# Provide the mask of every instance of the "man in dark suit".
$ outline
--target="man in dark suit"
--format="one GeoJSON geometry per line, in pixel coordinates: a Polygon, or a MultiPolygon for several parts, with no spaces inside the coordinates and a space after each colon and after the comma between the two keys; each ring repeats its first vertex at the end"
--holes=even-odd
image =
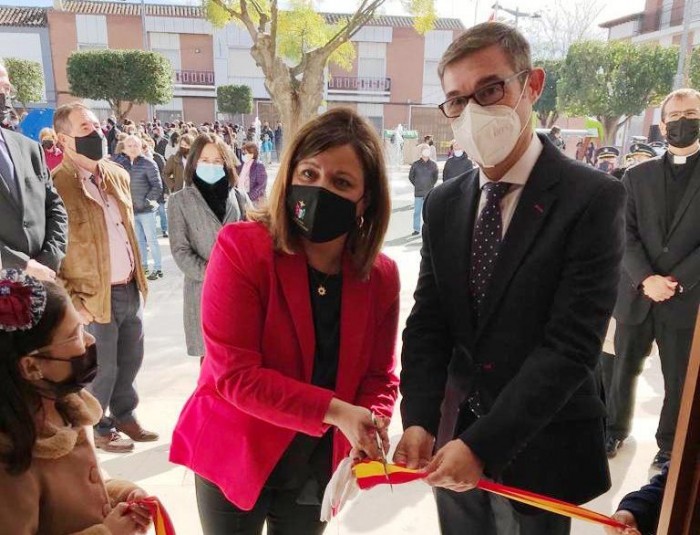
{"type": "Polygon", "coordinates": [[[604,408],[595,374],[604,335],[614,305],[623,250],[624,187],[616,180],[565,156],[544,137],[535,135],[530,118],[533,106],[543,90],[545,73],[531,64],[529,45],[517,29],[497,22],[471,27],[448,47],[438,68],[447,101],[439,107],[450,120],[456,139],[480,167],[437,188],[425,199],[422,258],[414,305],[404,332],[401,378],[403,433],[394,457],[395,462],[426,467],[428,483],[434,486],[442,534],[564,535],[570,533],[570,520],[558,515],[539,512],[474,488],[483,477],[576,503],[588,501],[608,490],[610,481],[604,447],[604,408]]]}
{"type": "MultiPolygon", "coordinates": [[[[63,203],[54,188],[45,162],[44,153],[40,145],[20,134],[6,129],[0,129],[0,212],[3,221],[0,227],[0,244],[1,264],[3,268],[18,268],[41,280],[54,280],[58,269],[66,251],[67,237],[67,216],[63,203]]],[[[0,62],[0,114],[5,114],[10,107],[11,86],[6,68],[0,62]]]]}
{"type": "Polygon", "coordinates": [[[610,386],[607,452],[612,457],[630,432],[637,380],[655,339],[658,345],[665,388],[665,394],[656,436],[659,451],[652,462],[657,469],[670,459],[697,311],[700,304],[700,185],[700,143],[697,138],[700,128],[700,92],[692,89],[681,89],[668,95],[661,106],[661,131],[669,143],[668,152],[628,169],[623,178],[628,197],[626,218],[627,240],[617,304],[614,315],[617,323],[615,338],[615,358],[610,386]]]}

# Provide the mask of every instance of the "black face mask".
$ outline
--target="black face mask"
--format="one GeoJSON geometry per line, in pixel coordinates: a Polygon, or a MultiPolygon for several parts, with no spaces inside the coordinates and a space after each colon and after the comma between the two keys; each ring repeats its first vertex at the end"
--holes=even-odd
{"type": "Polygon", "coordinates": [[[48,360],[68,362],[70,364],[72,373],[68,378],[62,381],[52,381],[48,379],[42,379],[48,387],[39,389],[43,392],[48,391],[53,399],[61,399],[67,395],[79,392],[94,380],[97,372],[97,358],[96,343],[86,347],[86,351],[82,355],[67,359],[50,357],[36,354],[35,358],[48,360]]]}
{"type": "Polygon", "coordinates": [[[96,131],[93,132],[85,136],[79,137],[75,137],[76,152],[94,161],[100,161],[105,155],[104,144],[102,135],[96,131]]]}
{"type": "Polygon", "coordinates": [[[691,119],[684,117],[666,124],[668,144],[674,147],[681,148],[687,148],[697,141],[700,133],[700,119],[691,119]]]}
{"type": "Polygon", "coordinates": [[[52,140],[45,140],[41,142],[43,148],[47,150],[49,150],[53,148],[54,146],[54,141],[52,140]]]}
{"type": "Polygon", "coordinates": [[[349,232],[356,223],[356,204],[349,200],[321,187],[292,185],[287,197],[287,206],[292,220],[302,235],[315,243],[324,243],[335,239],[349,232]]]}

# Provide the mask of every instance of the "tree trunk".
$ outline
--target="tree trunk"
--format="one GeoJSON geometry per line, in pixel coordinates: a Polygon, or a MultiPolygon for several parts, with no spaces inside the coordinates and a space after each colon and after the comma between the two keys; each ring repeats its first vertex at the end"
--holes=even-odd
{"type": "Polygon", "coordinates": [[[547,123],[547,128],[551,128],[555,124],[559,117],[559,113],[557,112],[551,112],[547,123]]]}
{"type": "Polygon", "coordinates": [[[318,114],[318,110],[322,103],[324,91],[324,70],[327,59],[321,56],[308,55],[302,79],[295,78],[290,68],[279,58],[272,55],[271,51],[265,48],[266,36],[261,36],[258,43],[252,47],[251,54],[258,64],[262,66],[266,76],[265,81],[265,86],[280,116],[284,130],[285,145],[289,143],[301,126],[318,114]]]}
{"type": "Polygon", "coordinates": [[[598,119],[602,122],[604,130],[604,134],[603,145],[608,146],[614,146],[615,140],[619,126],[619,115],[614,117],[601,117],[598,119]]]}

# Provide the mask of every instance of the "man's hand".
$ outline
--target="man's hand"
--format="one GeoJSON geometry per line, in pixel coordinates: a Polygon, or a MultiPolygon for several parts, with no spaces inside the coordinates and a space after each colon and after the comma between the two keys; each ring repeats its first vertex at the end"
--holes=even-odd
{"type": "Polygon", "coordinates": [[[449,442],[439,450],[426,469],[429,474],[425,481],[431,486],[444,488],[457,492],[462,492],[474,489],[483,474],[483,463],[462,440],[456,439],[449,442]]]}
{"type": "Polygon", "coordinates": [[[48,281],[53,282],[56,278],[56,273],[51,269],[47,267],[33,259],[30,259],[24,271],[28,275],[42,281],[48,281]]]}
{"type": "Polygon", "coordinates": [[[629,527],[627,529],[615,528],[608,526],[605,527],[606,535],[618,535],[622,534],[627,535],[642,535],[637,529],[637,524],[635,518],[629,511],[623,510],[619,510],[611,517],[621,523],[622,523],[629,527]]]}
{"type": "Polygon", "coordinates": [[[430,433],[420,426],[411,426],[405,430],[398,444],[393,457],[393,463],[413,469],[418,469],[426,467],[430,462],[435,439],[430,433]]]}
{"type": "Polygon", "coordinates": [[[642,283],[642,287],[644,294],[655,302],[662,302],[669,299],[675,295],[678,283],[669,278],[658,275],[653,275],[646,278],[642,283]]]}

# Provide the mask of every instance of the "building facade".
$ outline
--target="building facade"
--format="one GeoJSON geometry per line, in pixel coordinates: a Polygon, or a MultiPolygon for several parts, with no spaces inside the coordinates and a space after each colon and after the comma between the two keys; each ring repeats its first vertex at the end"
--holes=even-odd
{"type": "Polygon", "coordinates": [[[29,108],[38,107],[55,107],[57,103],[56,87],[55,86],[47,14],[47,10],[40,8],[8,7],[0,5],[0,58],[15,58],[34,61],[41,64],[44,75],[45,87],[43,101],[35,103],[27,103],[29,108]]]}
{"type": "MultiPolygon", "coordinates": [[[[639,44],[659,44],[663,46],[680,45],[683,29],[686,0],[646,0],[644,10],[616,19],[602,23],[601,27],[608,30],[608,40],[625,40],[639,44]]],[[[660,139],[659,125],[661,116],[659,107],[653,107],[631,120],[626,137],[641,135],[653,140],[660,139]]],[[[688,0],[692,2],[688,44],[688,57],[694,48],[700,45],[700,0],[688,0]]]]}
{"type": "MultiPolygon", "coordinates": [[[[196,122],[210,122],[217,118],[230,119],[248,124],[257,116],[263,121],[275,122],[278,117],[265,86],[263,73],[250,55],[252,40],[245,28],[234,23],[217,29],[206,20],[203,8],[195,6],[147,4],[143,15],[140,3],[55,0],[52,8],[30,10],[43,18],[43,27],[30,31],[45,33],[43,49],[48,55],[47,81],[51,78],[53,103],[59,105],[75,99],[70,93],[66,69],[68,60],[73,51],[99,48],[122,49],[148,49],[163,54],[173,66],[173,101],[150,109],[146,106],[135,106],[130,113],[131,118],[141,120],[153,115],[165,121],[181,119],[196,122]],[[229,118],[218,113],[216,106],[216,86],[228,84],[249,85],[253,93],[255,110],[248,116],[229,118]]],[[[423,35],[416,32],[411,17],[379,16],[362,28],[352,39],[356,54],[351,70],[345,71],[332,64],[327,70],[327,86],[323,101],[326,107],[350,106],[368,118],[380,131],[402,125],[406,129],[433,134],[439,142],[438,152],[446,152],[451,133],[449,125],[436,107],[444,99],[437,73],[437,64],[445,49],[465,28],[458,19],[438,19],[433,30],[423,35]]],[[[89,102],[102,119],[111,114],[107,102],[89,102]]],[[[341,14],[324,14],[327,22],[340,22],[341,14]]]]}

